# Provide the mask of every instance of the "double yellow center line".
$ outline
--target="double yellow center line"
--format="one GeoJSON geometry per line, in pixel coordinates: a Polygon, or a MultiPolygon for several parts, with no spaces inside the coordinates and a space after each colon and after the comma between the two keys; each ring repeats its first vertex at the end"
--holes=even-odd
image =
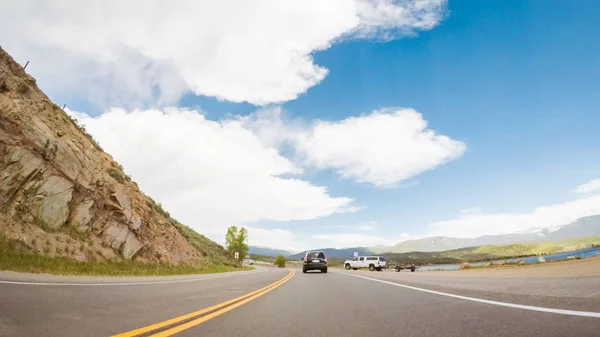
{"type": "Polygon", "coordinates": [[[116,335],[111,337],[131,337],[140,335],[156,337],[162,337],[171,336],[177,333],[200,324],[234,309],[259,297],[276,288],[286,282],[294,276],[295,271],[290,268],[290,273],[282,279],[265,287],[244,295],[216,305],[197,311],[171,319],[158,323],[116,335]],[[158,332],[152,333],[158,330],[158,332]]]}

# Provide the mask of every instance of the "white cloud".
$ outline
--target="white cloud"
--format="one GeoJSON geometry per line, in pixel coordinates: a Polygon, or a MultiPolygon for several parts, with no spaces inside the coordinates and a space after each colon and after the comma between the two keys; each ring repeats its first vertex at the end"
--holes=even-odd
{"type": "Polygon", "coordinates": [[[580,185],[573,190],[573,192],[581,194],[584,194],[592,192],[600,191],[600,178],[596,179],[593,179],[590,181],[581,185],[580,185]]]}
{"type": "MultiPolygon", "coordinates": [[[[350,117],[343,120],[330,122],[320,121],[312,123],[300,120],[287,119],[280,107],[261,110],[239,120],[257,135],[265,145],[279,148],[286,145],[294,148],[301,165],[315,167],[319,169],[334,169],[344,178],[351,179],[381,187],[398,187],[401,182],[459,157],[466,151],[466,145],[427,128],[427,124],[422,115],[413,109],[403,108],[390,108],[378,110],[359,117],[350,117]]],[[[406,183],[406,187],[417,185],[418,181],[406,183]]]]}
{"type": "Polygon", "coordinates": [[[400,1],[396,0],[359,0],[357,3],[357,12],[360,18],[360,23],[355,30],[355,34],[362,37],[373,37],[385,40],[394,38],[398,36],[408,35],[412,34],[415,29],[426,30],[433,29],[442,18],[443,10],[446,1],[442,0],[433,1],[427,0],[400,1]]]}
{"type": "Polygon", "coordinates": [[[457,158],[465,152],[467,145],[443,135],[438,135],[432,130],[427,129],[427,123],[419,113],[412,109],[385,109],[371,112],[371,114],[359,117],[352,117],[336,122],[318,122],[309,131],[299,135],[295,141],[295,148],[305,159],[307,163],[321,169],[334,169],[344,178],[372,184],[379,187],[394,187],[400,182],[457,158]]]}
{"type": "MultiPolygon", "coordinates": [[[[326,187],[317,186],[293,176],[303,172],[273,148],[265,147],[253,133],[248,130],[237,119],[218,122],[207,120],[199,112],[172,108],[163,110],[129,111],[113,109],[95,118],[73,112],[105,149],[115,157],[145,192],[160,202],[179,220],[207,235],[218,238],[225,233],[225,227],[234,224],[246,224],[261,220],[287,221],[312,219],[328,216],[334,213],[352,211],[350,198],[330,196],[326,187]]],[[[256,233],[267,241],[272,241],[281,231],[270,237],[266,231],[256,233]]]]}
{"type": "Polygon", "coordinates": [[[600,214],[600,195],[596,195],[559,204],[548,206],[541,206],[534,209],[530,212],[520,213],[474,214],[464,214],[455,219],[441,221],[431,224],[428,236],[442,236],[470,238],[488,234],[493,235],[504,234],[508,234],[533,228],[548,228],[569,223],[581,217],[598,214],[600,214]]]}
{"type": "Polygon", "coordinates": [[[328,73],[327,69],[314,63],[311,53],[329,48],[335,42],[346,39],[367,38],[391,39],[434,27],[442,18],[445,0],[419,0],[413,1],[391,0],[311,0],[295,1],[273,0],[252,1],[236,0],[209,1],[189,0],[162,1],[158,0],[131,1],[111,0],[60,0],[49,2],[41,0],[21,0],[4,3],[0,16],[0,39],[7,50],[20,61],[31,60],[29,70],[50,93],[91,98],[104,106],[119,105],[129,107],[155,101],[157,95],[162,103],[172,104],[186,91],[235,102],[246,101],[258,105],[291,100],[321,81],[328,73]]]}

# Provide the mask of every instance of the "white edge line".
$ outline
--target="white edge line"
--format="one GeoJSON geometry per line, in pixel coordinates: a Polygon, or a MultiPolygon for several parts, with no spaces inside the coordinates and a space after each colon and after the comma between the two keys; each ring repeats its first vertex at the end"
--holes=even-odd
{"type": "Polygon", "coordinates": [[[214,276],[212,277],[207,277],[191,279],[173,280],[158,281],[136,282],[117,282],[95,283],[73,283],[55,282],[57,283],[49,282],[28,282],[14,281],[0,280],[0,284],[28,285],[47,286],[120,286],[143,285],[162,284],[177,283],[192,282],[215,279],[237,276],[253,274],[268,271],[264,268],[261,270],[257,270],[249,272],[236,272],[232,274],[214,276]]]}
{"type": "Polygon", "coordinates": [[[361,278],[374,281],[396,286],[418,291],[444,296],[465,300],[482,303],[506,307],[543,312],[566,315],[587,317],[600,318],[600,312],[593,312],[569,310],[523,305],[505,302],[495,301],[476,298],[458,295],[436,291],[405,285],[398,283],[352,274],[335,272],[339,274],[361,278]]]}

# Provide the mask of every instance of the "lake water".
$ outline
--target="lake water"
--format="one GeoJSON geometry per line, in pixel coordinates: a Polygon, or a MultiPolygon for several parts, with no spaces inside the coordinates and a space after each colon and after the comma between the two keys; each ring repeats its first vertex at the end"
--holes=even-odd
{"type": "MultiPolygon", "coordinates": [[[[543,256],[546,261],[551,261],[564,260],[571,256],[579,257],[583,259],[595,256],[600,254],[600,247],[596,247],[594,248],[590,248],[577,251],[557,253],[556,254],[544,255],[543,256]]],[[[447,265],[441,265],[425,266],[421,266],[420,270],[458,270],[460,265],[458,264],[451,264],[447,265]]],[[[527,264],[536,263],[539,256],[534,256],[530,257],[510,259],[503,260],[507,263],[514,263],[518,262],[522,260],[527,264]]],[[[479,262],[477,263],[471,263],[472,266],[482,266],[487,262],[479,262]]],[[[494,264],[498,261],[492,261],[494,264]]]]}

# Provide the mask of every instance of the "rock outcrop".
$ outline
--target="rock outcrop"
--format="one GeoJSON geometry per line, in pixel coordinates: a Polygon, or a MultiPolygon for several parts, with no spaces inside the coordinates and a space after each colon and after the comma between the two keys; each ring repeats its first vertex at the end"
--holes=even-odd
{"type": "Polygon", "coordinates": [[[459,267],[460,270],[469,269],[473,266],[471,264],[467,262],[464,262],[460,264],[459,267]]]}
{"type": "Polygon", "coordinates": [[[202,264],[206,259],[183,238],[173,224],[173,220],[151,199],[143,194],[117,163],[85,131],[84,127],[79,125],[38,89],[35,79],[27,74],[4,50],[0,49],[0,234],[20,241],[39,253],[69,256],[79,260],[116,258],[179,263],[202,264]]]}

